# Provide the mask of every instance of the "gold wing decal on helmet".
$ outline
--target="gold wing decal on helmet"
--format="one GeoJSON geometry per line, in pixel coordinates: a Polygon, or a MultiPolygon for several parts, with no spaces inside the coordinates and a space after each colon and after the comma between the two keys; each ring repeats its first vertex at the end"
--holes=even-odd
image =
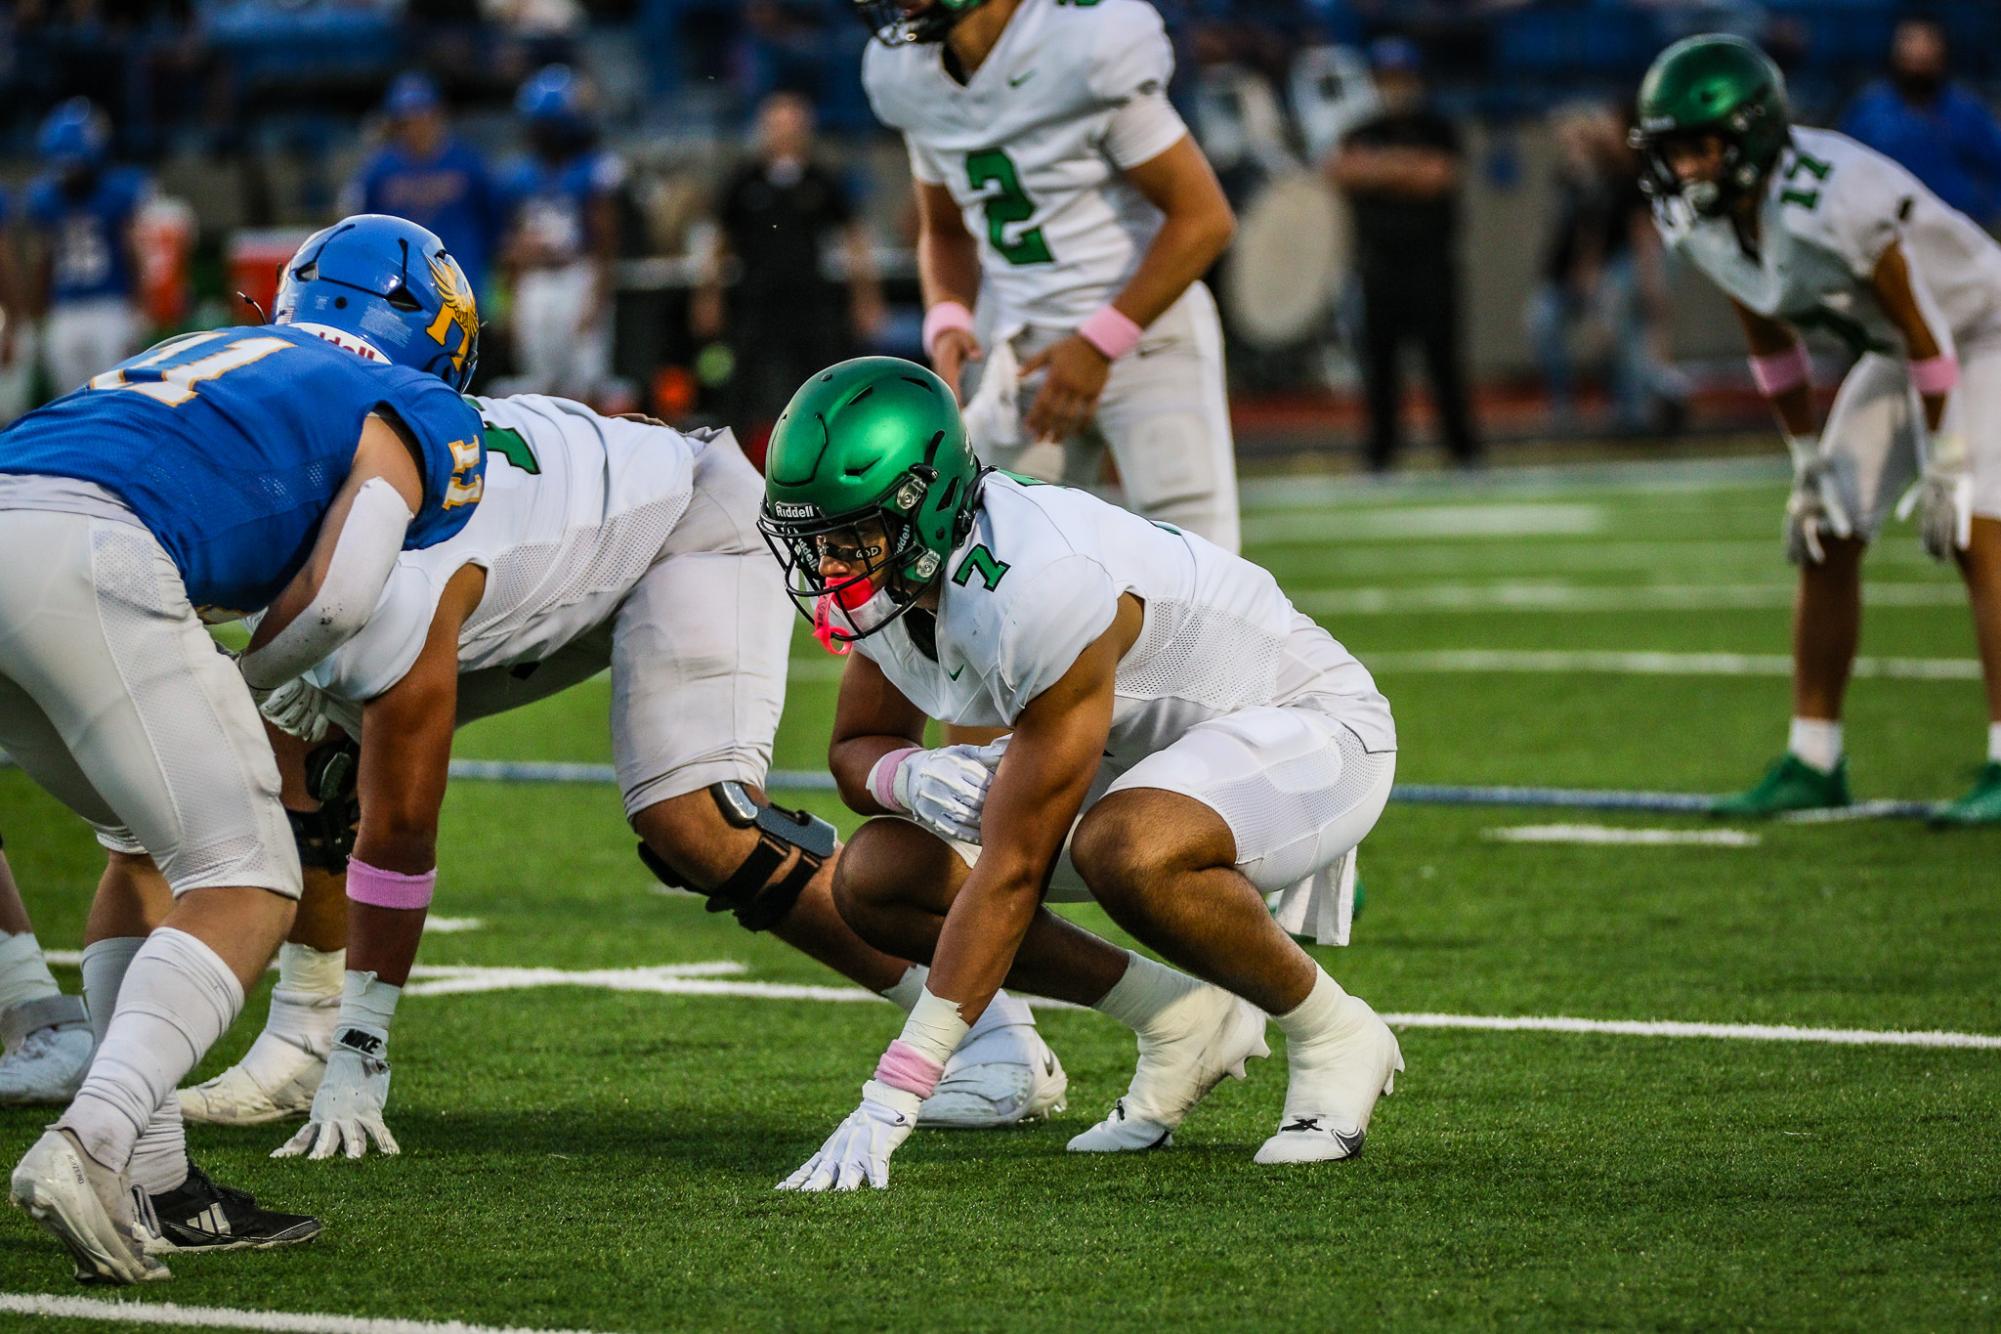
{"type": "Polygon", "coordinates": [[[461,331],[461,337],[457,348],[452,354],[454,369],[462,370],[476,338],[479,326],[475,298],[458,265],[447,256],[432,256],[428,262],[441,298],[441,309],[426,331],[442,346],[446,345],[448,330],[455,326],[461,331]]]}

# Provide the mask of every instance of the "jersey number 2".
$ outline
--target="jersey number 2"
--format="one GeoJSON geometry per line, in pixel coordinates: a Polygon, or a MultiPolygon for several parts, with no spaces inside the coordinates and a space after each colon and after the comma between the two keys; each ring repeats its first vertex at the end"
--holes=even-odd
{"type": "Polygon", "coordinates": [[[225,336],[221,333],[206,333],[170,340],[145,355],[94,377],[88,384],[91,390],[127,390],[144,395],[170,407],[178,407],[198,396],[195,383],[216,378],[295,345],[287,340],[274,337],[241,337],[206,355],[190,358],[186,355],[225,336]],[[151,378],[128,380],[128,372],[152,371],[151,378]]]}
{"type": "Polygon", "coordinates": [[[1040,227],[1029,227],[1010,240],[1007,231],[1012,226],[1027,222],[1035,213],[1035,204],[1023,188],[1015,165],[1005,150],[989,149],[968,154],[966,164],[970,185],[975,191],[986,191],[987,187],[997,183],[1000,188],[986,195],[984,207],[989,241],[995,251],[1012,264],[1021,265],[1052,262],[1053,258],[1040,227]]]}

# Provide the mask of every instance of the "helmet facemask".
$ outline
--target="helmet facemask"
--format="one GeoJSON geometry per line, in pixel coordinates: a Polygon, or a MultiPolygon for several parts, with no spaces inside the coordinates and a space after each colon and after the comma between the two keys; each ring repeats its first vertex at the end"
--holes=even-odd
{"type": "Polygon", "coordinates": [[[1640,184],[1649,197],[1684,199],[1699,216],[1716,217],[1728,214],[1740,200],[1760,193],[1770,166],[1753,161],[1746,149],[1746,134],[1752,126],[1738,123],[1753,119],[1760,108],[1741,108],[1723,125],[1649,131],[1644,125],[1631,131],[1628,143],[1639,153],[1643,166],[1640,184]],[[1711,139],[1721,146],[1719,166],[1714,176],[1684,181],[1671,165],[1675,148],[1686,145],[1698,145],[1711,139]]]}
{"type": "Polygon", "coordinates": [[[914,9],[904,0],[853,0],[856,13],[879,41],[892,47],[914,44],[935,44],[944,40],[952,28],[967,13],[985,0],[935,0],[914,9]]]}
{"type": "Polygon", "coordinates": [[[757,524],[783,571],[787,595],[814,626],[816,635],[831,652],[844,653],[848,644],[878,633],[906,613],[936,580],[944,564],[941,555],[923,543],[914,518],[936,477],[922,476],[931,469],[912,468],[878,502],[857,510],[831,516],[810,505],[767,500],[757,524]],[[822,573],[822,563],[831,557],[854,573],[831,579],[822,573]]]}

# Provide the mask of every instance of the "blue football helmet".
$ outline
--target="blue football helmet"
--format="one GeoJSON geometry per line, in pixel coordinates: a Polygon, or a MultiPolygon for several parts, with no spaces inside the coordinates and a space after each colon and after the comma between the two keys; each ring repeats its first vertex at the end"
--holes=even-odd
{"type": "Polygon", "coordinates": [[[44,120],[37,135],[36,146],[38,155],[51,166],[65,170],[99,166],[104,161],[110,142],[110,126],[102,112],[86,97],[78,96],[61,103],[44,120]]]}
{"type": "Polygon", "coordinates": [[[392,362],[437,375],[463,393],[476,369],[479,325],[474,295],[462,268],[434,233],[403,218],[372,214],[349,217],[311,236],[286,265],[273,309],[274,324],[316,324],[357,337],[392,362]]]}
{"type": "Polygon", "coordinates": [[[566,64],[552,64],[544,67],[522,84],[517,94],[515,108],[518,115],[528,122],[546,122],[579,123],[584,119],[581,89],[574,73],[566,64]]]}

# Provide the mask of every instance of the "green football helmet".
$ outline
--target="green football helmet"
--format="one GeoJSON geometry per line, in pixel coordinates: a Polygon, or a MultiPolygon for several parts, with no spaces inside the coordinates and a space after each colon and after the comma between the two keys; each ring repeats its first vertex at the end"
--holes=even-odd
{"type": "Polygon", "coordinates": [[[971,529],[982,468],[971,449],[955,396],[943,380],[926,368],[900,358],[877,356],[848,360],[819,373],[797,391],[774,427],[766,456],[766,496],[758,526],[785,571],[788,594],[830,649],[877,632],[907,611],[918,596],[941,576],[947,557],[971,529]],[[822,557],[838,550],[859,573],[832,583],[820,572],[822,557]],[[845,627],[832,623],[834,608],[844,613],[845,627]]]}
{"type": "Polygon", "coordinates": [[[1684,197],[1699,215],[1716,216],[1727,213],[1738,200],[1761,189],[1789,139],[1790,113],[1782,74],[1772,60],[1752,42],[1732,35],[1708,34],[1686,38],[1671,45],[1653,63],[1642,82],[1637,105],[1637,123],[1629,139],[1644,161],[1642,185],[1651,195],[1684,197]],[[1668,150],[1674,143],[1714,136],[1723,144],[1723,169],[1714,181],[1681,181],[1668,162],[1668,150]]]}
{"type": "Polygon", "coordinates": [[[987,0],[853,0],[855,11],[879,41],[891,46],[919,43],[942,42],[950,30],[965,14],[984,4],[987,0]]]}

